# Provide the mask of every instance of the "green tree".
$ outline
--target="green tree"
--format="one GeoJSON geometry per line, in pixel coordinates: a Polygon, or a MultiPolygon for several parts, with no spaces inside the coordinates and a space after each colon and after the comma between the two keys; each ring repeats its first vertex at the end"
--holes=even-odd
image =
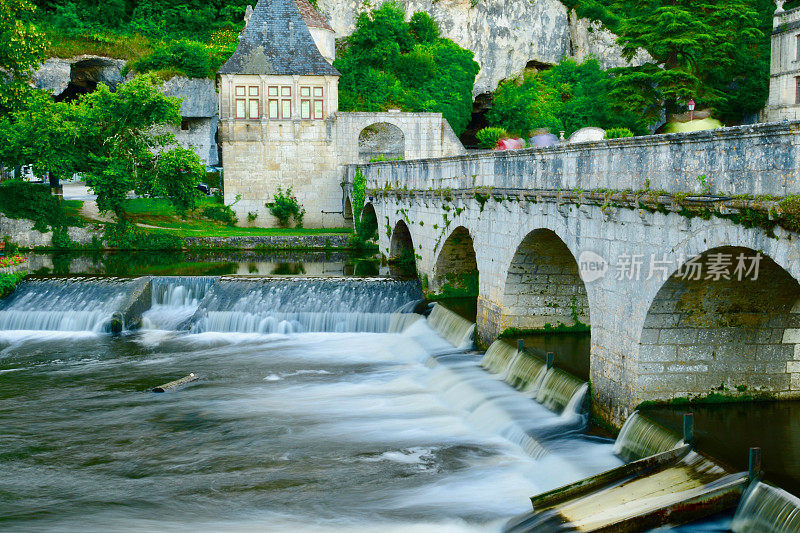
{"type": "Polygon", "coordinates": [[[59,179],[70,177],[79,170],[81,156],[74,149],[79,141],[79,128],[76,122],[76,106],[64,103],[55,103],[49,95],[36,91],[29,96],[26,106],[17,110],[9,116],[0,119],[0,161],[9,166],[16,166],[30,164],[37,175],[52,174],[59,179]]]}
{"type": "Polygon", "coordinates": [[[31,22],[35,11],[35,6],[27,0],[0,0],[0,73],[0,115],[4,115],[24,104],[30,95],[29,81],[33,70],[44,61],[47,43],[44,37],[31,22]]]}
{"type": "Polygon", "coordinates": [[[128,192],[132,191],[141,196],[168,198],[181,213],[194,207],[195,195],[194,188],[206,172],[198,156],[192,151],[178,147],[173,134],[167,132],[165,127],[178,125],[181,119],[179,99],[164,96],[159,87],[159,81],[153,76],[139,76],[119,87],[114,94],[102,83],[96,92],[83,96],[75,106],[80,141],[75,148],[81,156],[80,166],[87,183],[97,195],[99,210],[113,212],[120,221],[125,218],[124,204],[128,192]]]}
{"type": "Polygon", "coordinates": [[[396,107],[411,112],[441,112],[457,134],[462,133],[470,120],[472,109],[472,91],[479,68],[470,51],[463,49],[450,40],[439,38],[439,28],[429,15],[422,13],[413,14],[409,23],[405,22],[405,11],[395,3],[390,2],[371,12],[359,15],[354,33],[347,39],[345,48],[334,65],[343,74],[339,85],[340,109],[344,111],[380,111],[396,107]]]}
{"type": "Polygon", "coordinates": [[[677,111],[677,104],[693,98],[700,99],[705,103],[713,105],[725,100],[724,93],[708,80],[715,73],[727,71],[736,64],[737,48],[754,47],[763,35],[759,28],[760,18],[752,3],[741,0],[704,1],[690,0],[650,0],[638,3],[629,17],[622,19],[619,25],[619,42],[623,47],[623,56],[631,60],[640,48],[646,49],[661,68],[648,65],[643,68],[619,69],[620,84],[624,85],[629,75],[638,87],[645,81],[655,87],[669,111],[677,111]]]}
{"type": "Polygon", "coordinates": [[[569,135],[582,127],[595,126],[607,129],[623,127],[642,133],[646,131],[644,122],[621,101],[614,99],[612,77],[602,70],[598,62],[592,58],[581,64],[567,58],[549,70],[541,72],[529,71],[519,78],[501,84],[496,91],[493,107],[486,115],[490,125],[503,128],[513,135],[528,136],[533,129],[545,128],[554,133],[564,131],[569,135]]]}

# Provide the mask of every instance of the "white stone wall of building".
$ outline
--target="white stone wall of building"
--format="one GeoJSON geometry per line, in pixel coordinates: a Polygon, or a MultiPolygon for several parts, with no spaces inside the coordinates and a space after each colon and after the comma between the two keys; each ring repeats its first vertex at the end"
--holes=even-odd
{"type": "Polygon", "coordinates": [[[797,102],[797,79],[800,75],[800,7],[788,11],[776,12],[774,22],[774,28],[771,47],[770,91],[767,106],[761,118],[765,122],[774,122],[784,120],[795,120],[800,118],[800,106],[797,102]]]}

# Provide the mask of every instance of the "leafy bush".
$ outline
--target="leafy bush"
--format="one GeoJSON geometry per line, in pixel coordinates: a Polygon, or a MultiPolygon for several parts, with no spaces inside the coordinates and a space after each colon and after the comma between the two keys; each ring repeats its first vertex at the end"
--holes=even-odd
{"type": "Polygon", "coordinates": [[[0,298],[4,298],[9,295],[24,278],[27,274],[27,272],[23,271],[12,274],[0,274],[0,298]]]}
{"type": "Polygon", "coordinates": [[[597,60],[592,59],[580,64],[570,59],[566,59],[549,70],[541,72],[529,71],[519,78],[502,83],[495,93],[493,108],[486,115],[491,126],[505,128],[512,136],[527,137],[534,129],[545,128],[556,134],[564,130],[567,136],[584,127],[593,126],[606,129],[627,128],[642,134],[647,132],[643,119],[623,100],[619,99],[614,91],[613,81],[609,74],[602,70],[597,60]]]}
{"type": "Polygon", "coordinates": [[[12,256],[16,255],[19,250],[19,246],[15,243],[11,241],[9,236],[3,236],[4,251],[7,256],[12,256]]]}
{"type": "Polygon", "coordinates": [[[480,143],[481,147],[488,149],[494,149],[500,139],[509,137],[506,129],[495,127],[487,127],[477,132],[476,137],[480,143]]]}
{"type": "Polygon", "coordinates": [[[49,185],[45,184],[28,183],[20,180],[10,180],[0,184],[0,211],[10,218],[21,219],[28,219],[34,221],[34,229],[43,232],[47,232],[49,227],[57,228],[66,225],[66,216],[57,197],[52,196],[49,185]]]}
{"type": "Polygon", "coordinates": [[[234,225],[238,222],[238,218],[231,208],[232,207],[222,204],[208,206],[201,211],[201,216],[208,219],[224,223],[230,226],[234,225]]]}
{"type": "Polygon", "coordinates": [[[109,247],[121,250],[150,250],[157,251],[180,250],[183,246],[182,240],[174,235],[154,233],[148,233],[138,230],[134,225],[127,222],[122,222],[115,224],[107,224],[105,228],[104,237],[109,247]]]}
{"type": "Polygon", "coordinates": [[[293,187],[290,187],[285,191],[279,186],[273,198],[273,202],[265,205],[270,209],[271,214],[277,218],[281,227],[287,227],[291,219],[294,218],[297,227],[301,229],[303,222],[303,218],[306,212],[298,202],[296,197],[292,193],[293,187]]]}
{"type": "Polygon", "coordinates": [[[608,139],[612,139],[632,137],[635,135],[630,129],[626,128],[613,128],[606,131],[605,138],[608,139]]]}
{"type": "Polygon", "coordinates": [[[221,172],[206,172],[205,182],[210,188],[215,189],[222,189],[222,179],[221,172]]]}

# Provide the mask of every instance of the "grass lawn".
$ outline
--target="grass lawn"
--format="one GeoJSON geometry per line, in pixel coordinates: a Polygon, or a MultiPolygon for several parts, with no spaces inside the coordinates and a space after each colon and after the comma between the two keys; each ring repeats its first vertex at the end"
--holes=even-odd
{"type": "Polygon", "coordinates": [[[217,205],[215,199],[211,197],[203,197],[198,200],[197,209],[185,219],[179,217],[172,205],[168,201],[161,199],[140,198],[127,200],[125,208],[131,219],[143,229],[153,233],[164,233],[184,237],[199,237],[203,236],[214,237],[294,235],[347,234],[353,231],[349,228],[244,228],[229,226],[215,221],[199,218],[196,214],[206,206],[217,205]]]}

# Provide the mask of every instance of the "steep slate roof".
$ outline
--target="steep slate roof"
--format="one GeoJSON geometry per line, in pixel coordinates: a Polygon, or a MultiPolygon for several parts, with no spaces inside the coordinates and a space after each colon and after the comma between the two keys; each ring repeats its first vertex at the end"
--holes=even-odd
{"type": "Polygon", "coordinates": [[[259,0],[243,33],[235,53],[219,70],[219,74],[286,75],[341,75],[322,57],[294,0],[259,0]]]}
{"type": "Polygon", "coordinates": [[[334,31],[327,21],[311,4],[308,0],[295,0],[296,4],[302,15],[308,27],[314,27],[326,29],[332,31],[334,31]]]}

